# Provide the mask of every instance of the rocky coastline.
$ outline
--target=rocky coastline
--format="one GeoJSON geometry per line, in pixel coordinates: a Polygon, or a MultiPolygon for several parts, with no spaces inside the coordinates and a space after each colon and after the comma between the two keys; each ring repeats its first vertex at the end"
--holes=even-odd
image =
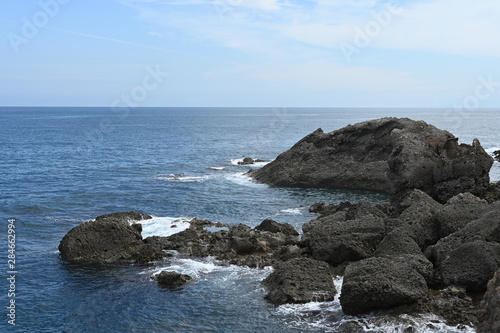
{"type": "MultiPolygon", "coordinates": [[[[489,172],[494,160],[484,150],[477,139],[470,145],[460,144],[452,134],[420,121],[394,118],[384,118],[353,125],[327,134],[320,129],[307,136],[266,166],[249,174],[258,182],[279,186],[358,188],[386,191],[391,195],[391,202],[377,205],[368,202],[316,203],[309,210],[319,216],[302,226],[302,235],[290,225],[267,219],[254,228],[243,224],[227,225],[193,218],[188,229],[167,237],[142,237],[140,222],[152,217],[136,212],[106,214],[77,226],[68,232],[61,241],[59,249],[63,259],[84,264],[146,263],[159,260],[168,260],[168,249],[193,257],[214,257],[222,263],[261,268],[272,265],[275,269],[262,283],[268,290],[267,300],[272,304],[301,303],[332,300],[339,291],[343,313],[356,315],[374,312],[397,313],[433,313],[442,317],[451,325],[475,326],[478,332],[500,332],[499,286],[500,264],[500,184],[490,184],[489,172]],[[332,278],[342,274],[344,281],[341,290],[336,290],[332,278]],[[217,231],[209,231],[207,227],[216,227],[217,231]]],[[[192,277],[171,272],[163,272],[153,278],[163,287],[181,289],[192,277]]]]}

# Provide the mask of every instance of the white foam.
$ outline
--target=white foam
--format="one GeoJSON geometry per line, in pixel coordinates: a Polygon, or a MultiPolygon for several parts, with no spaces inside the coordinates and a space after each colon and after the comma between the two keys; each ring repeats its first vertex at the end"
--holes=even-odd
{"type": "Polygon", "coordinates": [[[167,265],[169,266],[162,267],[158,267],[151,271],[147,272],[148,274],[153,275],[161,273],[163,271],[173,271],[181,274],[185,274],[195,278],[198,278],[203,275],[211,273],[220,267],[216,265],[213,258],[207,258],[203,261],[199,260],[187,259],[182,259],[176,258],[167,265]]]}
{"type": "Polygon", "coordinates": [[[191,219],[187,218],[160,217],[153,217],[152,219],[139,221],[142,225],[142,234],[143,238],[154,236],[162,236],[166,237],[185,230],[189,228],[191,219]]]}
{"type": "Polygon", "coordinates": [[[258,184],[252,181],[252,178],[245,173],[232,173],[227,175],[224,178],[235,183],[239,185],[246,186],[257,187],[264,186],[268,186],[263,184],[258,184]]]}
{"type": "Polygon", "coordinates": [[[186,176],[182,174],[172,174],[168,175],[160,175],[154,178],[156,179],[171,182],[191,183],[196,182],[203,182],[211,178],[213,178],[212,177],[208,175],[200,176],[186,176]]]}
{"type": "Polygon", "coordinates": [[[208,169],[216,171],[222,171],[226,169],[223,167],[211,167],[208,169]]]}
{"type": "Polygon", "coordinates": [[[490,148],[484,150],[490,155],[494,157],[494,152],[500,150],[500,147],[494,147],[490,148]]]}
{"type": "Polygon", "coordinates": [[[282,215],[280,214],[289,215],[302,215],[302,213],[301,208],[289,208],[291,209],[286,209],[279,211],[281,212],[275,215],[282,215]]]}
{"type": "Polygon", "coordinates": [[[287,317],[287,321],[291,327],[298,328],[319,329],[325,332],[337,332],[341,325],[349,322],[356,323],[366,332],[379,332],[402,333],[410,326],[414,328],[416,332],[429,333],[437,333],[441,332],[454,333],[474,333],[475,329],[467,326],[458,328],[446,325],[445,321],[440,317],[433,314],[417,315],[402,315],[397,317],[391,316],[375,316],[371,315],[357,316],[348,316],[343,314],[340,302],[341,291],[343,281],[343,277],[336,277],[333,281],[338,292],[333,301],[329,302],[312,302],[304,304],[287,304],[279,306],[276,310],[276,314],[280,316],[287,317]],[[332,316],[338,319],[331,321],[332,316]]]}

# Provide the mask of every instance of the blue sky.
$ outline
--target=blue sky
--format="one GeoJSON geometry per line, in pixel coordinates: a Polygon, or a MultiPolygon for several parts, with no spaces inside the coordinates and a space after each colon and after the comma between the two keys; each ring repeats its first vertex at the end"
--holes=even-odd
{"type": "Polygon", "coordinates": [[[475,108],[500,107],[500,0],[417,0],[395,1],[358,0],[93,0],[3,1],[0,16],[0,67],[0,105],[9,106],[110,106],[129,103],[135,106],[261,106],[284,107],[404,107],[475,108]]]}

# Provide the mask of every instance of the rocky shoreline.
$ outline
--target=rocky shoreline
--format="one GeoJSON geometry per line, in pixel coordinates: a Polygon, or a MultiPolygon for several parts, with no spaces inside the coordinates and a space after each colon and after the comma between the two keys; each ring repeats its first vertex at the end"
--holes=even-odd
{"type": "MultiPolygon", "coordinates": [[[[137,212],[107,214],[73,228],[61,241],[59,248],[63,259],[86,264],[145,263],[169,257],[165,250],[174,250],[188,256],[199,257],[211,256],[225,263],[260,268],[271,265],[276,269],[262,282],[269,292],[265,299],[274,304],[300,303],[331,300],[339,292],[343,312],[352,315],[374,312],[399,313],[433,313],[442,317],[451,325],[476,326],[478,332],[499,332],[498,281],[500,262],[500,184],[490,184],[489,173],[493,160],[475,139],[472,145],[459,144],[453,135],[425,123],[406,119],[384,118],[354,125],[329,133],[318,130],[307,136],[272,162],[250,174],[256,181],[281,186],[296,186],[361,188],[387,191],[391,196],[391,203],[376,205],[368,202],[327,204],[317,203],[311,206],[310,211],[318,214],[317,218],[303,225],[302,236],[291,225],[265,220],[255,228],[241,224],[227,225],[193,218],[188,229],[171,236],[142,238],[140,221],[152,218],[137,212]],[[335,275],[344,275],[342,290],[336,290],[332,280],[335,275]],[[208,231],[208,227],[216,227],[217,231],[208,231]]],[[[163,287],[180,288],[192,279],[188,276],[163,272],[153,278],[163,287]]]]}

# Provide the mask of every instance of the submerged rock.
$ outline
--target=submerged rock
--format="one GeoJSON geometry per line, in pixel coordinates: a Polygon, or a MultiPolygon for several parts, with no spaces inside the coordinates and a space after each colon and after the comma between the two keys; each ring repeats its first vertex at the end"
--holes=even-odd
{"type": "Polygon", "coordinates": [[[333,277],[326,263],[306,258],[298,258],[283,263],[272,273],[267,278],[262,281],[263,285],[270,291],[264,298],[273,304],[278,305],[289,303],[301,303],[330,301],[333,300],[337,292],[333,282],[333,277]]]}
{"type": "Polygon", "coordinates": [[[296,186],[363,189],[385,191],[390,193],[394,201],[398,201],[415,188],[424,191],[440,202],[444,202],[455,195],[464,192],[470,192],[479,196],[485,193],[489,185],[489,171],[494,160],[484,150],[477,139],[470,145],[458,144],[458,140],[450,133],[423,122],[404,118],[383,118],[351,125],[333,132],[326,133],[319,129],[297,142],[292,148],[278,156],[274,161],[258,170],[250,171],[250,175],[258,182],[281,186],[296,186]]]}
{"type": "Polygon", "coordinates": [[[160,259],[165,256],[164,252],[150,245],[144,243],[140,232],[141,228],[136,225],[131,225],[130,222],[140,220],[148,216],[140,213],[132,212],[126,213],[116,213],[99,216],[95,221],[85,222],[71,229],[62,239],[59,246],[59,250],[63,259],[80,262],[100,264],[124,262],[144,263],[160,259]]]}

